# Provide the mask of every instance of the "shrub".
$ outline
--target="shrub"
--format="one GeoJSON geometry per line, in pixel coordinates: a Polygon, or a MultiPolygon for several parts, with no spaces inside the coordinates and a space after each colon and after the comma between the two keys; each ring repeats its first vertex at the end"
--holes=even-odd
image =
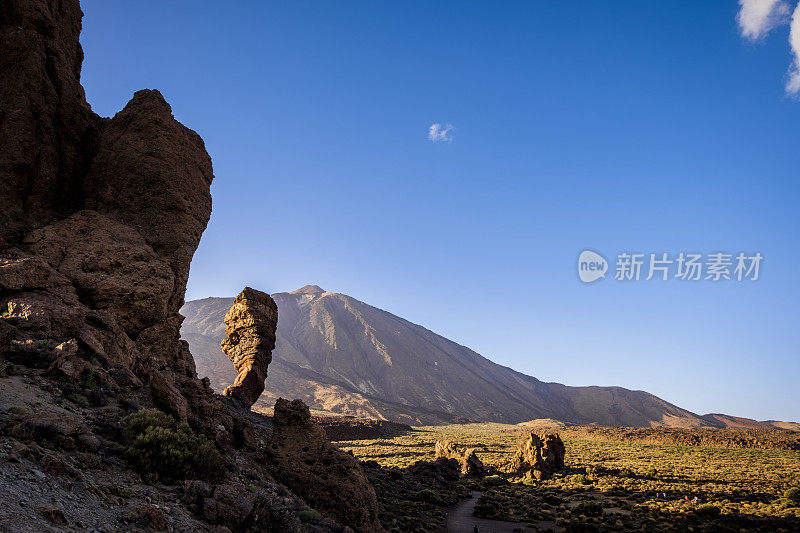
{"type": "Polygon", "coordinates": [[[522,482],[524,485],[533,486],[537,485],[538,483],[535,479],[531,478],[523,478],[522,482]]]}
{"type": "Polygon", "coordinates": [[[657,469],[652,466],[646,470],[645,475],[651,478],[653,478],[657,476],[657,469]]]}
{"type": "Polygon", "coordinates": [[[570,477],[570,482],[574,484],[587,484],[591,483],[587,476],[583,474],[576,474],[570,477]]]}
{"type": "Polygon", "coordinates": [[[306,509],[302,510],[298,513],[298,516],[303,523],[311,523],[316,519],[316,515],[315,511],[306,509]]]}
{"type": "Polygon", "coordinates": [[[150,427],[159,427],[173,429],[177,426],[176,420],[171,416],[157,409],[145,409],[129,415],[122,419],[121,423],[125,431],[126,437],[130,440],[145,432],[150,427]]]}
{"type": "Polygon", "coordinates": [[[603,507],[600,503],[594,502],[587,502],[579,504],[574,510],[574,513],[581,515],[590,516],[603,516],[603,507]]]}
{"type": "Polygon", "coordinates": [[[800,487],[793,487],[788,489],[785,493],[785,497],[789,500],[795,504],[800,504],[800,487]]]}
{"type": "Polygon", "coordinates": [[[720,508],[710,503],[705,503],[697,506],[695,513],[701,516],[706,517],[714,517],[719,515],[721,511],[720,508]]]}
{"type": "Polygon", "coordinates": [[[214,444],[203,435],[196,435],[186,423],[178,424],[173,417],[155,409],[148,409],[125,417],[122,422],[125,433],[130,443],[124,453],[131,466],[142,474],[153,474],[158,479],[169,481],[178,480],[194,477],[206,479],[216,479],[224,477],[224,460],[214,444]]]}
{"type": "Polygon", "coordinates": [[[505,479],[499,475],[495,475],[487,476],[483,481],[483,486],[493,486],[502,485],[506,483],[505,479]]]}
{"type": "Polygon", "coordinates": [[[416,500],[428,503],[437,504],[441,503],[441,499],[438,493],[430,489],[422,489],[416,493],[415,498],[416,500]]]}

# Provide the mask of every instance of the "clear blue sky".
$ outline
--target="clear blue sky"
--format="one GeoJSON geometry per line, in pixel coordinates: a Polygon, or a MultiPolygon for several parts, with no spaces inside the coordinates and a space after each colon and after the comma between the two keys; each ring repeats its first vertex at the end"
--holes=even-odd
{"type": "Polygon", "coordinates": [[[271,292],[292,290],[309,283],[347,294],[425,326],[496,361],[539,378],[574,385],[616,385],[646,390],[697,413],[722,412],[761,419],[800,419],[800,329],[797,310],[800,287],[800,103],[783,92],[790,55],[787,30],[773,33],[757,45],[739,36],[734,2],[319,2],[227,3],[84,0],[84,86],[94,110],[106,117],[121,109],[136,89],[158,88],[172,105],[176,118],[202,135],[214,162],[213,215],[193,262],[187,299],[234,295],[246,284],[271,292]],[[612,278],[587,286],[577,280],[575,260],[585,247],[602,252],[759,251],[764,257],[760,281],[747,283],[614,282],[612,278]],[[453,142],[431,142],[426,136],[431,123],[453,124],[453,142]]]}

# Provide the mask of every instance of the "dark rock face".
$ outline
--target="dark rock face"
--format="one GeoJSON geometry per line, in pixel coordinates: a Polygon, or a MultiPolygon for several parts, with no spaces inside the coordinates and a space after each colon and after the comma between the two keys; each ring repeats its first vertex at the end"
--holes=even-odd
{"type": "Polygon", "coordinates": [[[251,288],[247,286],[237,297],[225,317],[226,337],[221,343],[222,350],[230,358],[239,374],[233,384],[225,389],[224,395],[232,397],[246,408],[250,408],[258,399],[264,389],[264,382],[267,376],[267,368],[271,360],[271,353],[275,346],[275,335],[278,318],[278,312],[276,304],[268,294],[251,288]]]}
{"type": "Polygon", "coordinates": [[[511,462],[510,467],[513,472],[538,479],[544,479],[550,477],[555,472],[565,467],[565,447],[558,434],[547,434],[541,437],[532,432],[523,441],[519,443],[511,462]]]}
{"type": "Polygon", "coordinates": [[[124,109],[115,115],[104,128],[88,177],[83,184],[85,207],[96,210],[138,230],[150,246],[172,268],[175,280],[167,302],[170,310],[175,313],[183,303],[190,262],[208,222],[211,211],[210,185],[213,177],[211,160],[200,137],[174,119],[169,105],[157,90],[142,90],[135,93],[124,109]]]}
{"type": "Polygon", "coordinates": [[[435,458],[454,459],[459,463],[461,474],[465,476],[478,476],[486,474],[486,470],[482,462],[477,456],[474,448],[466,448],[460,447],[451,441],[446,440],[435,442],[435,458]]]}
{"type": "Polygon", "coordinates": [[[273,435],[267,445],[265,458],[274,476],[305,499],[312,507],[358,532],[372,532],[383,531],[378,518],[376,494],[354,457],[340,450],[329,442],[323,429],[311,421],[309,408],[300,400],[289,401],[281,398],[275,404],[273,421],[274,425],[273,435]]]}
{"type": "Polygon", "coordinates": [[[77,1],[57,1],[3,0],[0,10],[0,74],[0,148],[0,196],[3,200],[3,209],[0,213],[0,239],[18,238],[31,229],[53,221],[82,207],[78,192],[95,150],[103,120],[91,111],[79,81],[83,54],[79,41],[82,13],[77,1]]]}
{"type": "Polygon", "coordinates": [[[83,52],[78,41],[82,14],[77,1],[57,0],[22,1],[3,0],[0,9],[0,65],[3,71],[0,80],[0,198],[4,207],[0,216],[0,272],[3,278],[0,305],[7,309],[6,322],[13,327],[4,334],[13,337],[46,336],[58,344],[72,340],[101,360],[120,366],[147,381],[167,365],[186,379],[194,379],[194,363],[185,344],[179,341],[180,315],[190,262],[211,213],[210,185],[213,178],[211,161],[199,136],[173,119],[170,107],[157,91],[138,91],[122,112],[108,121],[91,112],[79,80],[83,52]]]}

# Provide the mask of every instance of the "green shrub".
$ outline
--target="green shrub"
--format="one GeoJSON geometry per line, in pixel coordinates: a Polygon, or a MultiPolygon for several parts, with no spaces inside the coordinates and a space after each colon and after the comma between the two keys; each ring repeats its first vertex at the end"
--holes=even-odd
{"type": "Polygon", "coordinates": [[[155,409],[141,411],[124,418],[122,424],[130,444],[125,451],[126,458],[134,469],[145,475],[154,475],[156,479],[168,481],[180,480],[188,478],[218,479],[225,476],[224,461],[214,444],[203,435],[196,435],[186,423],[177,423],[173,417],[155,409]]]}
{"type": "Polygon", "coordinates": [[[721,511],[720,508],[710,503],[705,503],[697,506],[695,513],[701,516],[706,517],[714,517],[719,515],[721,511]]]}
{"type": "Polygon", "coordinates": [[[506,483],[506,479],[500,476],[495,474],[496,475],[487,476],[483,481],[483,486],[493,486],[502,485],[506,483]]]}
{"type": "Polygon", "coordinates": [[[298,514],[298,516],[303,523],[310,523],[316,520],[316,511],[306,509],[307,510],[301,510],[298,514]]]}
{"type": "Polygon", "coordinates": [[[416,500],[428,503],[437,504],[441,503],[441,499],[439,495],[436,491],[429,489],[422,489],[416,493],[415,498],[416,500]]]}
{"type": "Polygon", "coordinates": [[[590,484],[591,482],[587,477],[586,475],[582,474],[576,474],[572,476],[569,479],[572,484],[590,484]]]}
{"type": "Polygon", "coordinates": [[[800,487],[792,487],[785,492],[785,497],[789,500],[795,504],[800,504],[800,487]]]}
{"type": "Polygon", "coordinates": [[[125,431],[126,437],[130,440],[145,432],[148,427],[159,427],[173,429],[177,426],[177,421],[171,416],[157,409],[144,409],[127,416],[121,420],[122,425],[125,431]]]}
{"type": "Polygon", "coordinates": [[[523,478],[522,482],[524,485],[533,486],[537,485],[538,483],[535,479],[531,478],[523,478]]]}
{"type": "Polygon", "coordinates": [[[656,468],[652,466],[646,470],[645,475],[651,478],[652,478],[656,477],[657,473],[658,473],[656,468]]]}

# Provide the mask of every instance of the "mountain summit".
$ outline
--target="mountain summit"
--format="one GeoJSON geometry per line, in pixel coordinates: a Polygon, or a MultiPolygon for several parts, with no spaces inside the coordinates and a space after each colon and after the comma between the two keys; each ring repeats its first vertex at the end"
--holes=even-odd
{"type": "MultiPolygon", "coordinates": [[[[570,423],[621,426],[708,426],[707,420],[643,391],[634,391],[618,387],[571,387],[555,383],[547,383],[492,362],[479,354],[416,324],[343,294],[327,292],[317,285],[307,285],[295,291],[273,294],[279,313],[276,345],[261,405],[270,406],[277,397],[300,398],[314,408],[343,414],[419,424],[433,424],[467,420],[517,423],[538,418],[551,418],[570,423]]],[[[181,312],[187,317],[181,333],[190,344],[200,375],[208,374],[215,389],[220,390],[234,381],[235,374],[219,347],[224,331],[223,319],[234,298],[207,298],[186,303],[181,312]]]]}
{"type": "Polygon", "coordinates": [[[301,288],[291,292],[290,294],[297,295],[301,295],[303,294],[317,296],[326,292],[323,289],[317,285],[306,285],[301,288]]]}

